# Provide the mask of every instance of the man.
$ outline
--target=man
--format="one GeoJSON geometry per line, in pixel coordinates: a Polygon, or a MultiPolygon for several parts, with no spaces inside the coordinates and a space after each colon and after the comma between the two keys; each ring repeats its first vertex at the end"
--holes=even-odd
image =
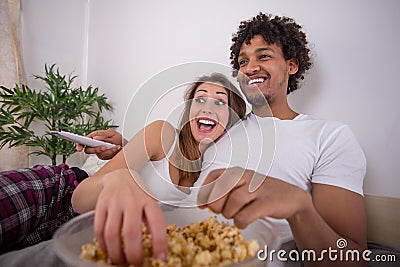
{"type": "MultiPolygon", "coordinates": [[[[237,32],[232,38],[231,57],[233,67],[238,70],[237,77],[242,90],[247,99],[252,105],[252,112],[242,126],[230,129],[230,138],[227,134],[205,153],[202,174],[196,184],[211,184],[201,189],[198,198],[199,204],[234,220],[236,225],[243,228],[258,218],[267,217],[287,220],[298,249],[302,251],[306,249],[320,252],[329,248],[338,249],[337,242],[343,238],[347,243],[346,249],[362,251],[367,248],[366,235],[366,217],[364,207],[362,186],[366,167],[365,156],[348,126],[339,123],[312,119],[308,116],[295,112],[288,104],[287,95],[298,88],[298,83],[311,65],[306,37],[300,26],[291,19],[283,17],[273,17],[261,13],[248,21],[242,21],[237,32]],[[259,126],[271,121],[273,120],[276,134],[275,139],[276,150],[270,163],[258,162],[253,152],[259,145],[254,141],[260,138],[259,126]],[[233,144],[232,151],[228,151],[226,143],[233,141],[240,131],[246,131],[250,146],[246,166],[233,164],[229,155],[240,153],[240,149],[233,144]],[[264,173],[257,172],[258,165],[269,164],[264,173]]],[[[304,262],[305,265],[364,265],[362,261],[358,262],[330,261],[327,256],[321,262],[304,262]]],[[[263,136],[264,140],[271,136],[263,136]]]]}

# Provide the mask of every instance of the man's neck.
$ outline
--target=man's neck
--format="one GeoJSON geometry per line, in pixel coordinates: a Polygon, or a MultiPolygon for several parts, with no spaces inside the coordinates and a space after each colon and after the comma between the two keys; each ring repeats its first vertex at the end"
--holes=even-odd
{"type": "Polygon", "coordinates": [[[256,115],[260,117],[274,117],[283,120],[291,120],[295,118],[295,117],[299,115],[298,113],[291,109],[289,105],[280,105],[282,106],[275,107],[271,106],[267,107],[268,106],[263,106],[253,107],[252,112],[256,115]]]}

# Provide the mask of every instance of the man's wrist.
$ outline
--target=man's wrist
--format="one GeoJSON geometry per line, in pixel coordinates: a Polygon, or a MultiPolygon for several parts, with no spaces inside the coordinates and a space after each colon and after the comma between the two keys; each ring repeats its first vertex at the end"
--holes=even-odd
{"type": "Polygon", "coordinates": [[[287,220],[291,226],[292,227],[300,223],[304,223],[309,218],[316,212],[315,208],[313,204],[311,195],[307,192],[305,190],[302,198],[300,198],[298,209],[290,218],[287,218],[287,220]]]}

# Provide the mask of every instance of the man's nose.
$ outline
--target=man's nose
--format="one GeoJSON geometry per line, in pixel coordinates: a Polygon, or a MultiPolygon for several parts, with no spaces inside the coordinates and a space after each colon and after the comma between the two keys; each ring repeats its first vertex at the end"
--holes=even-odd
{"type": "Polygon", "coordinates": [[[255,60],[249,60],[245,68],[244,73],[247,75],[252,75],[258,73],[260,70],[261,69],[259,63],[255,60]]]}

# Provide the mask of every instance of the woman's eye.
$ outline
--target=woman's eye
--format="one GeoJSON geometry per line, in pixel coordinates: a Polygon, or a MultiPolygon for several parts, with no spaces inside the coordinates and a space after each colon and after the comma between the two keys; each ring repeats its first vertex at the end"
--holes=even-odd
{"type": "Polygon", "coordinates": [[[217,106],[221,106],[227,104],[223,101],[219,100],[214,100],[214,102],[217,106]]]}
{"type": "Polygon", "coordinates": [[[198,103],[205,103],[206,101],[206,99],[202,98],[195,98],[195,102],[198,103]]]}

